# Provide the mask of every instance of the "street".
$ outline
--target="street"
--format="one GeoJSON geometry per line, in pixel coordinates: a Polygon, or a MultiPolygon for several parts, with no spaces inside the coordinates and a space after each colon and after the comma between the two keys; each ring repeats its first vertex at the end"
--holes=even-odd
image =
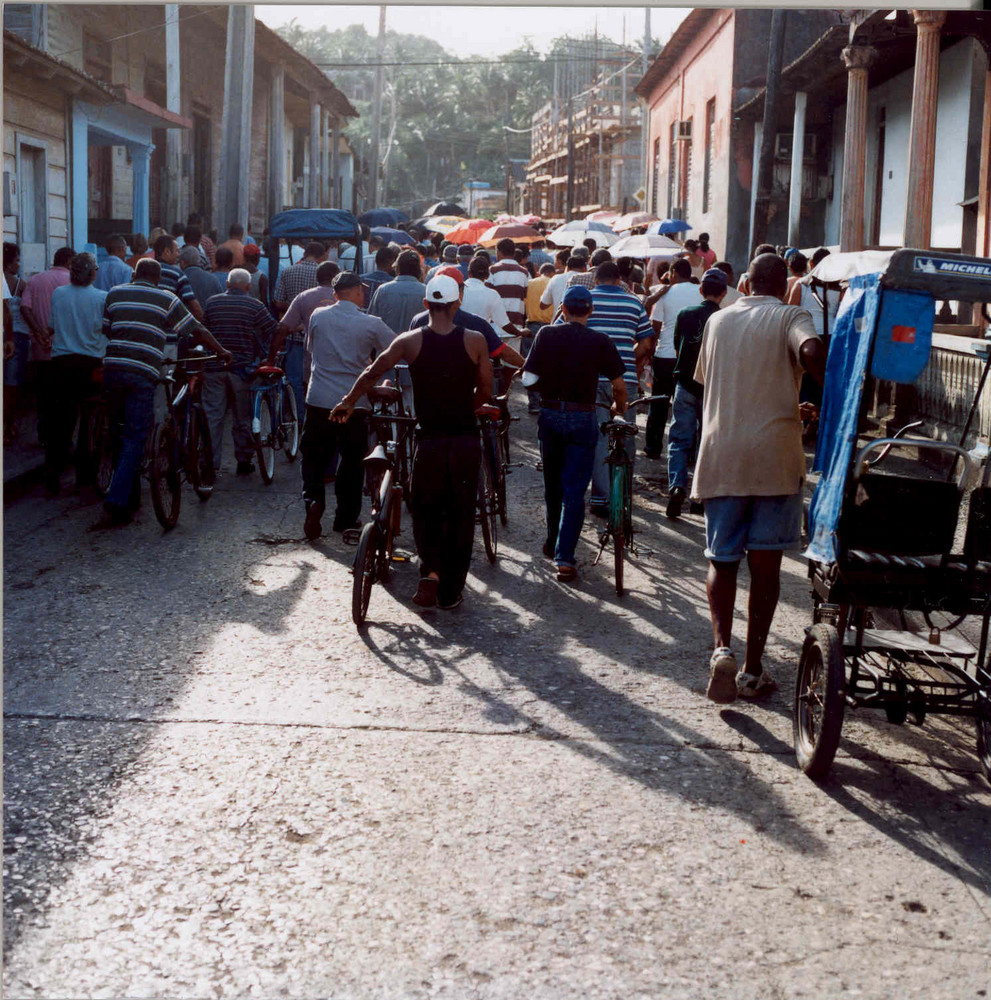
{"type": "MultiPolygon", "coordinates": [[[[930,719],[923,728],[890,725],[881,714],[848,714],[832,777],[820,787],[799,772],[791,745],[792,692],[803,630],[811,622],[805,562],[786,556],[780,604],[765,661],[781,688],[768,702],[719,708],[704,698],[712,633],[705,595],[702,517],[664,518],[663,464],[638,458],[635,509],[639,554],[627,568],[627,595],[616,597],[609,553],[594,567],[596,521],[585,522],[577,586],[558,583],[542,555],[543,513],[533,417],[517,389],[509,518],[492,567],[477,543],[463,607],[453,612],[415,613],[416,564],[398,564],[390,588],[374,587],[365,632],[350,621],[352,548],[330,533],[332,495],[319,542],[303,540],[298,468],[279,455],[274,485],[235,476],[228,436],[224,471],[208,504],[186,490],[178,528],[163,536],[147,496],[134,526],[92,533],[100,505],[70,489],[51,500],[38,487],[5,509],[4,996],[9,997],[261,997],[693,1000],[858,996],[962,1000],[991,990],[991,790],[979,772],[972,719],[930,719]]],[[[741,570],[736,647],[742,653],[748,574],[741,570]]],[[[411,523],[404,509],[402,551],[412,551],[411,523]]]]}

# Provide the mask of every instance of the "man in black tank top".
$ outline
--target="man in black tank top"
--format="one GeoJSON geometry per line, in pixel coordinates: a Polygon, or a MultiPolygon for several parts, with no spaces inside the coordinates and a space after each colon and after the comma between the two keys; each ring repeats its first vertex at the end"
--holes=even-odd
{"type": "Polygon", "coordinates": [[[414,537],[421,564],[421,579],[413,602],[422,607],[456,608],[461,602],[472,551],[481,444],[474,410],[491,399],[493,378],[486,341],[482,335],[454,324],[453,318],[460,305],[460,288],[452,278],[441,275],[427,283],[424,303],[430,314],[429,326],[403,333],[366,369],[331,415],[332,420],[347,421],[357,401],[398,363],[409,365],[418,425],[416,454],[413,468],[411,505],[414,537]]]}

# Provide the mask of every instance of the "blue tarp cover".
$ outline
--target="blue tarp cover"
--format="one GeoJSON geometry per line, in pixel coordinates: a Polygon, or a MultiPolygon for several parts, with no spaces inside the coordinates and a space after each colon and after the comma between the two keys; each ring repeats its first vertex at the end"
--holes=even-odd
{"type": "Polygon", "coordinates": [[[871,371],[876,378],[899,383],[912,383],[919,377],[929,360],[935,314],[935,301],[928,292],[885,288],[883,293],[871,371]]]}
{"type": "Polygon", "coordinates": [[[357,219],[352,213],[339,209],[291,209],[275,214],[270,221],[270,235],[277,238],[302,240],[313,239],[349,239],[354,240],[359,230],[357,219]]]}

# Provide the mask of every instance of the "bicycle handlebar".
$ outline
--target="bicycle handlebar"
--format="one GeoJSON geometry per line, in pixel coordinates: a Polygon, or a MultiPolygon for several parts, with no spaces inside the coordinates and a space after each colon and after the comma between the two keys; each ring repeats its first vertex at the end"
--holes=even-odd
{"type": "Polygon", "coordinates": [[[408,424],[415,424],[418,418],[414,417],[377,412],[368,407],[359,407],[357,406],[352,409],[352,415],[360,415],[372,420],[378,420],[388,422],[394,422],[408,424]]]}
{"type": "Polygon", "coordinates": [[[644,396],[628,402],[627,410],[639,405],[645,405],[650,403],[663,401],[670,402],[671,396],[664,394],[658,394],[660,395],[644,396]]]}

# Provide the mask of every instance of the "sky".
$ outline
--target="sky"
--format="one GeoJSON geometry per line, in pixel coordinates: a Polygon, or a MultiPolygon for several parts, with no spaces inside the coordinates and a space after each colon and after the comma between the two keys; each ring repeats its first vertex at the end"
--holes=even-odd
{"type": "MultiPolygon", "coordinates": [[[[387,6],[386,28],[402,33],[427,35],[456,55],[500,55],[516,48],[528,37],[539,52],[547,52],[553,39],[565,34],[581,36],[594,30],[618,43],[623,41],[624,21],[627,43],[642,39],[644,32],[644,7],[562,6],[434,6],[410,4],[387,6]]],[[[330,30],[362,23],[370,34],[377,34],[379,7],[371,4],[358,6],[327,4],[301,5],[256,5],[254,15],[271,28],[275,28],[294,19],[305,28],[326,27],[330,30]]],[[[661,42],[667,39],[691,8],[651,7],[651,35],[661,42]]]]}

